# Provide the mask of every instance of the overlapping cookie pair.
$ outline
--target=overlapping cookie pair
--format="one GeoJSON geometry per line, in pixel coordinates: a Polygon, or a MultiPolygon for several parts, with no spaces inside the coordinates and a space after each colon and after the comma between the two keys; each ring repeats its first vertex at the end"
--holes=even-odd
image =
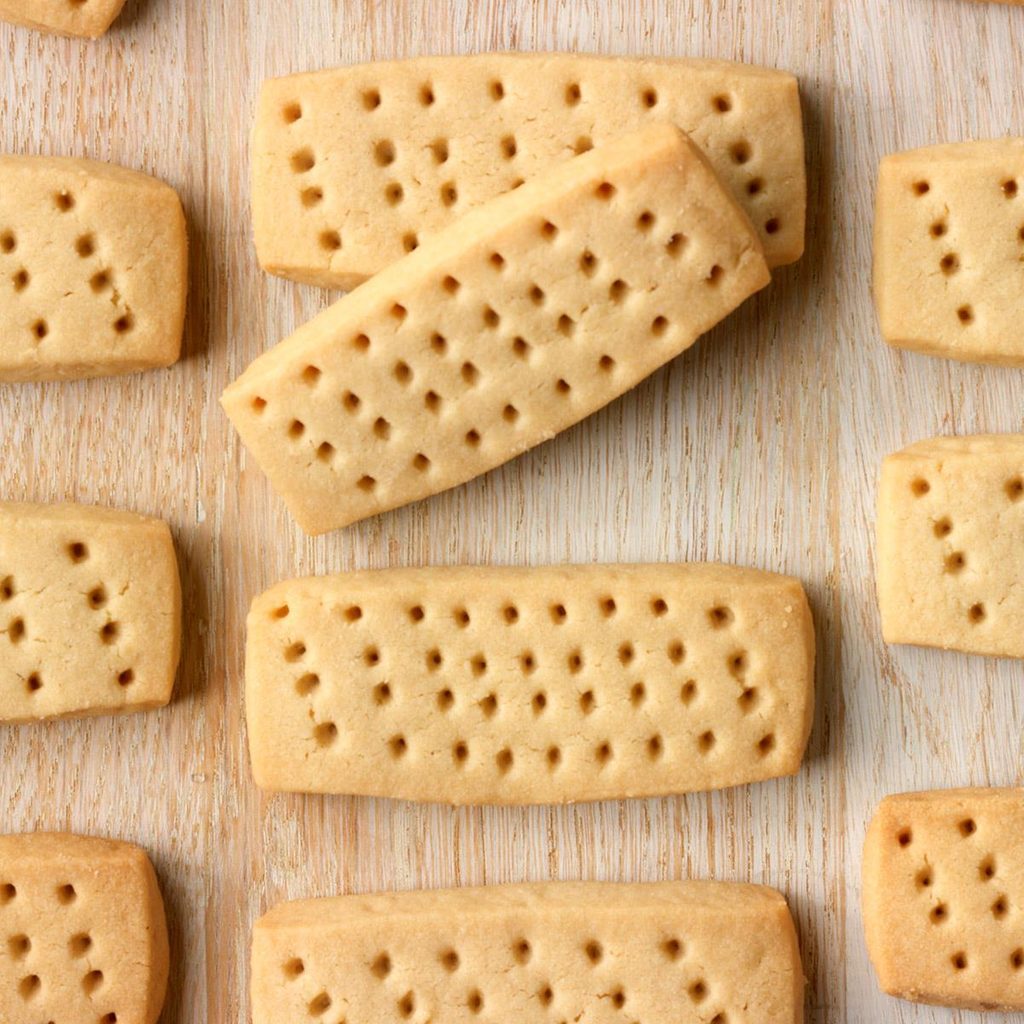
{"type": "Polygon", "coordinates": [[[769,267],[792,261],[802,253],[806,194],[801,118],[796,80],[786,73],[723,62],[506,54],[374,64],[271,81],[263,89],[254,141],[254,209],[257,250],[267,270],[311,283],[357,288],[254,363],[224,394],[223,404],[245,443],[306,531],[321,533],[457,485],[540,443],[617,397],[681,351],[769,281],[769,267]]]}

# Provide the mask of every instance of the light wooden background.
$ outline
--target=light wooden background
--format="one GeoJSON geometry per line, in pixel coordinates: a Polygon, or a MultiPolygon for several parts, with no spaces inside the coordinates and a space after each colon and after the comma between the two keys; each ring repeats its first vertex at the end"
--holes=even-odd
{"type": "Polygon", "coordinates": [[[8,499],[103,502],[169,518],[179,546],[186,596],[186,648],[175,701],[167,710],[138,717],[0,729],[0,830],[71,829],[132,838],[152,851],[168,902],[174,963],[164,1024],[247,1021],[247,943],[252,920],[279,898],[357,891],[555,878],[642,880],[699,876],[769,882],[788,894],[802,934],[812,1024],[976,1021],[976,1016],[899,1004],[877,994],[866,960],[857,906],[860,845],[870,808],[888,791],[960,784],[1024,784],[1024,669],[1021,664],[882,646],[873,591],[872,523],[876,473],[882,454],[932,433],[1024,430],[1024,372],[955,365],[890,351],[879,341],[868,291],[873,174],[883,152],[944,140],[1024,132],[1024,9],[952,0],[199,0],[130,0],[114,32],[97,44],[63,41],[0,25],[0,149],[91,156],[154,172],[181,190],[191,223],[193,268],[186,359],[171,370],[121,380],[52,386],[0,386],[0,495],[8,499]],[[266,277],[256,267],[249,230],[247,137],[258,83],[265,76],[360,60],[494,48],[540,48],[736,58],[792,69],[802,78],[810,183],[808,254],[724,325],[622,400],[533,453],[455,492],[315,541],[301,536],[231,433],[215,398],[249,360],[329,302],[328,294],[266,277]],[[708,796],[555,809],[460,810],[353,799],[262,796],[250,782],[240,701],[244,615],[251,596],[281,577],[367,566],[707,558],[784,570],[805,579],[818,617],[819,705],[808,761],[798,778],[708,796]]]}

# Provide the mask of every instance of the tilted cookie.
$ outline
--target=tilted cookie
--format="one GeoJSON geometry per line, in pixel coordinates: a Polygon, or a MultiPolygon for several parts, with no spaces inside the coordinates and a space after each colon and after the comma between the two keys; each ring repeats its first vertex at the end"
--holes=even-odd
{"type": "Polygon", "coordinates": [[[152,177],[115,166],[78,159],[0,156],[0,382],[103,376],[166,366],[179,359],[187,288],[187,240],[181,202],[172,188],[152,177]]]}
{"type": "Polygon", "coordinates": [[[441,1021],[455,1024],[489,1020],[536,1024],[575,1020],[604,1024],[632,1021],[658,1024],[799,1024],[803,1019],[803,976],[795,928],[783,896],[764,886],[714,882],[669,882],[648,884],[554,883],[329,898],[279,904],[254,925],[251,984],[253,1024],[312,1018],[326,1022],[441,1021]]]}
{"type": "Polygon", "coordinates": [[[814,641],[810,611],[801,584],[790,577],[720,565],[566,566],[528,569],[471,567],[360,572],[281,583],[255,600],[248,621],[246,676],[248,734],[256,782],[270,789],[373,795],[460,804],[563,802],[679,793],[725,787],[794,773],[800,764],[812,718],[814,641]]]}
{"type": "Polygon", "coordinates": [[[1006,657],[1024,656],[1024,435],[1008,434],[937,438],[917,443],[884,459],[879,494],[877,576],[883,634],[888,643],[917,644],[1006,657]]]}
{"type": "Polygon", "coordinates": [[[1024,139],[1008,139],[934,146],[888,156],[881,163],[877,194],[874,252],[874,289],[883,337],[892,345],[954,359],[1024,366],[1024,334],[1021,330],[1022,296],[1024,292],[1024,139]]]}
{"type": "Polygon", "coordinates": [[[257,361],[225,391],[222,402],[244,441],[304,529],[317,534],[460,484],[549,438],[618,396],[684,349],[770,279],[761,248],[747,218],[719,183],[698,150],[675,127],[656,125],[566,162],[477,208],[318,316],[257,361]]]}
{"type": "Polygon", "coordinates": [[[40,1024],[49,1020],[62,1024],[156,1024],[164,999],[168,973],[168,942],[163,904],[153,866],[142,849],[128,843],[64,834],[0,835],[0,1019],[6,1024],[40,1024]]]}
{"type": "Polygon", "coordinates": [[[142,710],[162,706],[170,699],[179,653],[181,625],[181,596],[175,555],[169,528],[161,521],[119,511],[85,506],[0,503],[0,716],[0,723],[142,710]]]}
{"type": "Polygon", "coordinates": [[[793,262],[803,252],[806,197],[802,120],[796,79],[788,73],[732,62],[702,60],[607,58],[569,54],[493,54],[372,63],[274,79],[264,83],[255,126],[253,202],[256,244],[262,266],[273,273],[324,286],[353,287],[435,235],[463,213],[568,158],[655,122],[673,123],[691,135],[759,231],[769,266],[793,262]]]}
{"type": "Polygon", "coordinates": [[[884,799],[868,829],[863,862],[863,910],[868,949],[883,991],[913,1001],[982,1010],[1024,1011],[1024,789],[963,789],[903,794],[884,799]]]}
{"type": "Polygon", "coordinates": [[[0,0],[0,20],[6,21],[36,29],[65,35],[97,38],[107,31],[124,6],[125,0],[0,0]]]}

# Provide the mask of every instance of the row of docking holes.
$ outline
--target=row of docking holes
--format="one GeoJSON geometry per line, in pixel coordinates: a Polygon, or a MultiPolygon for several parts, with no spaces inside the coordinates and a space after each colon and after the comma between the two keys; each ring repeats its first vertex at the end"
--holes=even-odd
{"type": "MultiPolygon", "coordinates": [[[[378,87],[367,87],[360,92],[360,99],[363,109],[371,114],[381,109],[385,104],[385,96],[378,87]]],[[[585,98],[583,85],[577,81],[570,81],[563,86],[563,95],[565,106],[571,108],[578,106],[585,98]]],[[[710,97],[709,108],[712,112],[722,115],[732,112],[735,104],[734,98],[726,93],[719,93],[710,97]]],[[[659,95],[655,86],[645,85],[639,88],[637,94],[640,106],[651,111],[659,105],[659,95]]],[[[436,86],[431,82],[427,81],[420,84],[417,93],[418,104],[425,108],[433,107],[437,101],[436,86]]],[[[285,104],[282,109],[282,118],[285,124],[293,125],[302,120],[304,114],[301,102],[296,100],[285,104]]],[[[500,79],[492,79],[486,86],[488,96],[496,105],[506,100],[506,87],[500,79]]],[[[452,96],[462,106],[465,102],[465,91],[460,82],[459,91],[452,96]]],[[[400,96],[397,101],[400,106],[404,106],[405,98],[400,96]]]]}
{"type": "MultiPolygon", "coordinates": [[[[730,627],[735,623],[736,617],[732,608],[723,604],[715,604],[707,609],[706,617],[709,628],[718,630],[730,627]]],[[[606,594],[596,599],[597,610],[603,619],[612,619],[622,610],[613,595],[606,594]]],[[[557,626],[566,625],[570,620],[568,608],[562,600],[548,603],[547,611],[552,623],[557,626]]],[[[417,603],[408,606],[404,611],[411,624],[418,625],[428,620],[434,621],[434,612],[417,603]]],[[[518,624],[522,618],[519,608],[514,602],[506,602],[497,612],[498,618],[510,627],[518,624]]],[[[466,606],[458,606],[450,611],[451,621],[460,629],[468,628],[474,620],[466,606]]],[[[342,618],[349,624],[359,623],[364,617],[364,610],[358,603],[337,608],[342,618]]],[[[662,618],[668,615],[672,609],[663,596],[654,596],[648,602],[649,613],[656,618],[662,618]]],[[[291,608],[287,603],[272,609],[269,614],[271,620],[285,620],[291,615],[291,608]]],[[[677,664],[685,656],[685,648],[678,641],[669,646],[669,657],[677,664]]]]}
{"type": "MultiPolygon", "coordinates": [[[[316,166],[316,156],[310,148],[303,148],[291,156],[291,166],[294,173],[300,176],[309,174],[316,166]]],[[[305,184],[300,189],[299,195],[303,206],[308,209],[316,209],[325,199],[324,185],[320,184],[305,184]]],[[[390,179],[383,185],[383,196],[387,206],[399,207],[405,200],[405,189],[400,181],[390,179]]],[[[398,158],[394,145],[390,140],[377,141],[374,147],[375,162],[382,167],[388,167],[398,158]]],[[[438,200],[442,206],[449,209],[455,207],[459,201],[458,186],[456,180],[447,180],[438,187],[438,200]]],[[[343,240],[340,231],[326,227],[318,236],[319,246],[327,252],[335,252],[343,248],[343,240]]],[[[740,165],[748,163],[753,156],[748,142],[738,142],[730,149],[733,162],[740,165]]],[[[437,163],[442,164],[448,160],[449,150],[447,140],[436,140],[430,147],[437,163]]],[[[752,198],[764,193],[765,183],[761,177],[751,177],[745,186],[746,194],[752,198]]],[[[415,231],[407,231],[401,239],[404,252],[412,252],[420,246],[419,237],[415,231]]],[[[763,228],[766,235],[775,235],[782,229],[781,219],[773,214],[764,221],[763,228]]],[[[510,160],[517,151],[515,139],[507,135],[501,142],[502,152],[510,160]]],[[[595,188],[595,195],[601,199],[610,199],[615,193],[614,187],[604,181],[595,188]]],[[[576,144],[577,153],[590,148],[590,139],[580,139],[576,144]]],[[[514,190],[524,183],[525,178],[517,177],[512,182],[509,190],[514,190]]],[[[645,213],[637,223],[643,229],[642,218],[652,216],[645,213]]]]}
{"type": "MultiPolygon", "coordinates": [[[[94,587],[84,596],[89,608],[98,612],[106,608],[110,596],[101,582],[94,587]]],[[[8,641],[16,646],[27,639],[27,627],[23,617],[17,616],[9,621],[6,630],[8,641]]],[[[114,620],[107,620],[97,631],[101,643],[108,646],[116,643],[122,633],[120,623],[114,620]]],[[[86,562],[89,557],[87,545],[78,541],[67,544],[64,550],[71,562],[77,564],[86,562]]],[[[14,577],[9,575],[0,579],[0,605],[12,601],[18,594],[14,577]]],[[[35,694],[44,687],[44,681],[40,671],[34,671],[24,680],[28,694],[35,694]]],[[[116,674],[116,683],[122,687],[130,686],[135,680],[134,669],[126,668],[116,674]]]]}
{"type": "MultiPolygon", "coordinates": [[[[92,291],[99,296],[113,290],[113,280],[110,270],[102,269],[92,274],[89,281],[92,291]]],[[[90,232],[77,237],[74,250],[81,259],[89,259],[96,254],[96,239],[90,232]]],[[[18,238],[12,230],[0,231],[0,255],[12,255],[18,251],[18,238]]],[[[29,288],[31,277],[27,269],[23,265],[10,278],[15,293],[23,293],[29,288]]],[[[75,207],[74,197],[70,192],[62,191],[54,194],[54,203],[58,211],[67,212],[75,207]]],[[[134,316],[127,310],[113,321],[113,329],[120,334],[129,332],[134,326],[134,316]]],[[[45,339],[51,331],[45,319],[37,319],[29,327],[37,342],[45,339]]]]}
{"type": "MultiPolygon", "coordinates": [[[[967,566],[967,554],[961,550],[956,550],[947,555],[944,560],[944,572],[949,575],[959,575],[967,566]]],[[[1003,488],[1005,494],[1011,503],[1021,502],[1024,497],[1024,475],[1017,475],[1006,481],[1003,488]]],[[[940,539],[945,539],[953,533],[954,527],[952,520],[946,515],[934,520],[932,526],[934,535],[940,539]]],[[[976,626],[986,620],[987,612],[983,602],[976,602],[967,609],[967,619],[976,626]]],[[[916,498],[922,498],[931,492],[931,484],[924,477],[917,477],[910,482],[911,491],[916,498]]]]}
{"type": "MultiPolygon", "coordinates": [[[[947,277],[957,274],[961,268],[959,255],[953,251],[947,251],[940,257],[939,266],[942,273],[947,277]]],[[[948,219],[944,216],[939,216],[929,227],[930,237],[937,240],[945,237],[949,229],[948,219]]],[[[998,184],[1006,199],[1011,200],[1016,199],[1020,193],[1017,181],[1012,178],[1007,178],[998,184]]],[[[972,305],[967,303],[958,307],[956,314],[959,322],[966,327],[975,322],[975,313],[972,305]]],[[[930,183],[924,179],[913,182],[911,188],[914,195],[920,197],[928,194],[931,190],[930,183]]],[[[1017,230],[1017,240],[1024,244],[1024,223],[1017,230]]]]}
{"type": "MultiPolygon", "coordinates": [[[[605,958],[604,948],[597,939],[590,939],[581,946],[581,966],[587,962],[596,969],[605,958]]],[[[674,936],[661,941],[658,947],[660,956],[670,963],[682,960],[685,952],[683,942],[674,936]]],[[[371,972],[382,984],[388,979],[394,968],[390,954],[386,951],[381,953],[368,965],[371,972]]],[[[440,951],[437,961],[442,970],[452,976],[463,966],[458,950],[449,947],[440,951]]],[[[691,1002],[700,1006],[706,1002],[710,994],[709,986],[703,978],[697,977],[686,986],[686,994],[691,1002]]],[[[523,968],[533,960],[533,948],[526,938],[520,938],[512,944],[511,951],[515,963],[523,968]]],[[[333,1000],[328,991],[322,990],[307,1003],[308,1014],[313,1017],[323,1016],[331,1007],[333,1000]]],[[[295,982],[306,974],[306,963],[301,957],[291,957],[281,967],[287,982],[295,982]]],[[[417,1005],[415,992],[408,990],[397,1000],[396,1007],[401,1018],[408,1019],[414,1015],[417,1005]]],[[[472,988],[466,993],[465,1004],[473,1014],[480,1014],[486,1007],[486,996],[479,988],[472,988]]],[[[616,1010],[626,1010],[629,998],[624,987],[619,985],[612,988],[605,997],[616,1010]]],[[[556,995],[551,983],[546,981],[533,993],[542,1007],[549,1008],[555,1001],[556,995]]],[[[730,1024],[726,1011],[719,1011],[708,1019],[708,1024],[730,1024]]],[[[578,1002],[581,996],[578,991],[572,993],[573,1002],[578,1002]]]]}
{"type": "MultiPolygon", "coordinates": [[[[926,856],[924,865],[916,874],[914,880],[916,889],[922,893],[930,894],[935,883],[936,868],[928,862],[926,856]]],[[[983,857],[978,864],[977,871],[978,880],[981,885],[989,885],[997,878],[997,863],[995,857],[990,854],[983,857]]],[[[989,908],[993,918],[1000,923],[1008,917],[1010,910],[1009,898],[1004,894],[997,891],[989,908]]],[[[929,918],[933,925],[942,926],[952,918],[948,903],[938,901],[933,904],[929,912],[929,918]]],[[[969,816],[954,824],[962,839],[969,842],[978,834],[977,822],[969,816]]],[[[913,828],[903,827],[896,832],[896,842],[901,849],[908,850],[914,846],[913,828]]],[[[952,968],[957,972],[966,970],[970,964],[966,952],[961,950],[954,953],[950,958],[952,968]]],[[[1009,954],[1009,966],[1016,971],[1024,970],[1024,947],[1018,947],[1009,954]]]]}
{"type": "MultiPolygon", "coordinates": [[[[416,374],[406,361],[399,360],[393,366],[392,375],[401,387],[408,388],[416,374]]],[[[459,373],[467,388],[474,388],[483,377],[479,369],[472,361],[463,361],[459,373]]],[[[631,290],[625,281],[616,278],[609,287],[609,298],[615,305],[625,301],[631,290]]],[[[356,393],[346,389],[341,396],[342,407],[351,415],[359,414],[364,402],[356,393]]],[[[519,335],[511,340],[511,348],[516,358],[525,361],[530,359],[533,346],[519,335]]],[[[323,373],[320,367],[311,364],[304,367],[300,378],[303,384],[314,388],[320,383],[323,373]]],[[[445,399],[432,388],[424,394],[424,407],[433,414],[440,415],[445,399]]],[[[660,339],[668,333],[672,323],[663,315],[656,315],[650,323],[649,334],[660,339]]],[[[481,325],[491,330],[497,330],[501,322],[501,315],[488,305],[481,309],[481,325]]],[[[578,324],[566,313],[557,317],[556,329],[563,337],[572,338],[578,324]]],[[[436,330],[430,337],[429,348],[440,357],[445,357],[449,349],[448,339],[436,330]]],[[[373,434],[385,442],[391,438],[391,423],[380,415],[373,421],[373,434]]],[[[316,448],[316,458],[325,463],[333,462],[337,449],[331,442],[324,440],[316,448]]],[[[521,412],[510,400],[502,408],[501,419],[511,427],[520,421],[521,412]]],[[[288,422],[287,435],[294,441],[302,440],[306,432],[305,422],[296,417],[288,422]]],[[[367,353],[372,350],[372,339],[362,331],[353,337],[351,346],[356,352],[367,353]]],[[[588,249],[580,257],[580,268],[589,276],[596,272],[598,259],[588,249]]],[[[479,448],[483,440],[483,431],[473,426],[462,437],[468,448],[479,448]]],[[[427,472],[433,461],[424,452],[416,452],[410,461],[416,472],[427,472]]],[[[554,393],[568,400],[573,393],[572,384],[561,376],[553,382],[554,393]]],[[[717,263],[710,268],[704,280],[710,286],[718,286],[726,273],[717,263]]],[[[597,361],[597,369],[603,374],[610,374],[617,368],[613,356],[602,354],[597,361]]],[[[674,256],[685,246],[685,235],[673,234],[666,243],[666,249],[674,256]]],[[[441,282],[442,290],[453,297],[461,288],[461,283],[449,274],[441,282]]],[[[374,492],[378,480],[365,473],[355,484],[363,492],[374,492]]],[[[250,407],[255,415],[262,415],[270,402],[258,394],[251,399],[250,407]]],[[[538,306],[545,305],[546,293],[535,283],[528,292],[531,301],[538,306]]],[[[391,316],[400,324],[405,321],[409,311],[402,304],[396,302],[391,308],[391,316]]],[[[492,253],[488,261],[497,269],[502,269],[507,261],[498,253],[492,253]]],[[[645,211],[640,218],[650,217],[653,224],[653,214],[645,211]]],[[[558,232],[553,224],[545,222],[552,231],[558,232]]]]}
{"type": "MultiPolygon", "coordinates": [[[[8,936],[6,943],[6,950],[11,960],[16,963],[24,961],[32,950],[32,940],[27,934],[20,933],[8,936]]],[[[21,999],[26,1002],[33,1000],[41,993],[43,985],[40,977],[35,974],[27,974],[18,981],[17,990],[21,999]]],[[[91,936],[86,932],[79,932],[69,937],[68,952],[72,959],[82,959],[92,949],[93,943],[91,936]]],[[[90,998],[99,993],[104,983],[103,971],[91,969],[82,976],[81,984],[84,992],[90,998]]],[[[54,888],[54,898],[60,906],[69,907],[77,901],[78,894],[73,884],[64,883],[54,888]]],[[[6,905],[15,903],[18,897],[18,889],[12,882],[0,883],[0,913],[6,905]]],[[[98,1024],[117,1024],[116,1013],[108,1013],[98,1018],[98,1024]]]]}

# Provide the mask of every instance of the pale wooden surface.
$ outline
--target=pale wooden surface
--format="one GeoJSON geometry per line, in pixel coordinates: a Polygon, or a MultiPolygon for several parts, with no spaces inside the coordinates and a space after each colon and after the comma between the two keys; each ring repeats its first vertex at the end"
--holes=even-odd
{"type": "Polygon", "coordinates": [[[879,996],[866,963],[857,902],[861,839],[871,807],[888,791],[950,784],[1024,784],[1024,669],[1021,664],[881,646],[874,597],[871,537],[876,472],[882,454],[936,431],[1024,430],[1024,372],[956,365],[886,350],[878,338],[867,288],[873,181],[878,156],[894,148],[1024,130],[1024,9],[951,0],[535,0],[130,0],[113,33],[97,44],[64,41],[0,25],[0,146],[7,151],[87,155],[153,171],[181,189],[192,226],[194,263],[186,361],[169,371],[86,385],[0,387],[0,493],[6,499],[99,501],[169,518],[179,543],[187,603],[185,656],[175,702],[167,711],[130,718],[0,730],[0,831],[61,827],[139,840],[153,853],[169,904],[175,969],[164,1024],[246,1021],[247,947],[251,920],[278,898],[357,891],[549,878],[642,880],[707,875],[769,882],[788,894],[802,931],[812,1023],[976,1021],[975,1015],[912,1007],[879,996]],[[358,60],[503,47],[734,57],[792,69],[802,77],[811,182],[808,255],[722,327],[624,399],[541,449],[458,491],[313,542],[302,537],[239,448],[215,402],[220,389],[259,352],[325,304],[327,294],[262,276],[251,252],[246,141],[255,93],[262,76],[358,60]],[[556,809],[454,810],[363,800],[262,796],[250,783],[240,702],[243,617],[251,596],[280,577],[354,567],[485,561],[520,564],[564,560],[662,560],[711,557],[792,572],[806,580],[819,622],[820,702],[809,758],[798,778],[709,796],[556,809]]]}

